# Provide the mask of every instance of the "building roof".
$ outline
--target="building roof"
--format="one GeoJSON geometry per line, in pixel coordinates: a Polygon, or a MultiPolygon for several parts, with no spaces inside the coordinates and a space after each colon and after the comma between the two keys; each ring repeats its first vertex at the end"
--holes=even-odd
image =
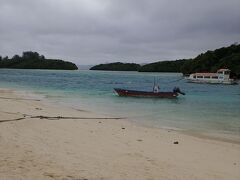
{"type": "MultiPolygon", "coordinates": [[[[217,73],[212,73],[204,72],[200,73],[196,72],[198,73],[193,73],[193,75],[202,76],[217,76],[217,73]]],[[[217,72],[230,71],[230,69],[227,69],[224,68],[217,70],[217,72]]]]}
{"type": "Polygon", "coordinates": [[[223,69],[220,69],[216,72],[223,71],[231,71],[229,69],[221,68],[223,69]]]}
{"type": "Polygon", "coordinates": [[[217,76],[217,73],[195,73],[192,75],[201,76],[217,76]]]}

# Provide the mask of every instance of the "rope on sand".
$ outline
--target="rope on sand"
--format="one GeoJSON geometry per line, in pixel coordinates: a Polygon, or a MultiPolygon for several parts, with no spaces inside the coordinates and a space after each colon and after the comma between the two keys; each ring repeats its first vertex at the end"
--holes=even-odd
{"type": "Polygon", "coordinates": [[[6,122],[17,121],[23,120],[27,118],[16,118],[16,119],[2,120],[0,120],[0,123],[6,122]]]}
{"type": "Polygon", "coordinates": [[[30,99],[20,98],[16,98],[4,97],[0,97],[0,99],[7,99],[20,100],[26,100],[37,101],[41,101],[38,99],[30,99]]]}
{"type": "Polygon", "coordinates": [[[23,114],[24,117],[13,119],[4,120],[0,120],[0,123],[8,122],[17,121],[24,120],[28,118],[33,119],[41,119],[54,120],[67,119],[71,120],[72,119],[96,119],[100,120],[115,119],[113,120],[126,119],[124,118],[118,118],[112,117],[114,118],[108,117],[110,118],[106,117],[73,117],[57,116],[41,116],[43,115],[37,116],[33,116],[25,114],[23,114]]]}
{"type": "Polygon", "coordinates": [[[46,119],[52,120],[67,119],[117,119],[115,120],[121,119],[125,119],[123,118],[109,118],[105,117],[101,118],[97,117],[71,117],[57,116],[52,116],[54,117],[48,116],[32,116],[29,118],[33,118],[46,119]]]}

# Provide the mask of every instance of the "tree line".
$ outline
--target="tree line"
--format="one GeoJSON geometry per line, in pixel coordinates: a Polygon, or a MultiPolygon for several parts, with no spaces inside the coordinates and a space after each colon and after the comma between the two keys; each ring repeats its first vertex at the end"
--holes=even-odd
{"type": "Polygon", "coordinates": [[[125,63],[117,62],[115,63],[101,64],[91,67],[90,70],[103,70],[108,71],[106,70],[113,71],[138,71],[138,70],[141,66],[139,64],[131,63],[125,63]]]}
{"type": "Polygon", "coordinates": [[[74,64],[74,63],[57,59],[46,59],[43,55],[39,55],[37,52],[27,51],[22,53],[22,56],[16,55],[15,54],[12,58],[8,58],[8,56],[4,57],[0,56],[0,68],[6,68],[25,69],[47,69],[66,70],[75,70],[79,68],[74,64]]]}
{"type": "Polygon", "coordinates": [[[221,68],[227,68],[231,70],[234,76],[240,77],[240,45],[236,44],[227,47],[223,47],[210,52],[210,50],[197,56],[197,57],[190,59],[185,59],[169,61],[161,61],[147,64],[143,65],[131,63],[123,63],[119,62],[115,63],[97,65],[91,68],[91,70],[103,70],[126,71],[153,72],[180,72],[184,74],[190,74],[196,72],[215,72],[221,68]]]}

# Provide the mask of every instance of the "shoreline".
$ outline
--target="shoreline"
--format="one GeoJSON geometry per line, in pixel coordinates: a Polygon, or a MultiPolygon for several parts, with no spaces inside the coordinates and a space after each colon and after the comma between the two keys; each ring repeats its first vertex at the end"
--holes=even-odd
{"type": "MultiPolygon", "coordinates": [[[[188,129],[183,129],[177,128],[170,126],[156,126],[158,127],[152,126],[153,125],[147,123],[147,120],[142,122],[137,122],[137,119],[131,118],[129,118],[125,116],[117,117],[118,118],[123,120],[122,121],[133,123],[137,126],[140,126],[152,129],[160,129],[166,131],[172,131],[194,137],[199,138],[213,140],[227,142],[236,144],[240,144],[240,131],[238,134],[230,133],[221,133],[216,131],[212,132],[207,131],[203,132],[202,132],[198,130],[197,131],[188,129]]],[[[37,99],[48,105],[56,106],[55,105],[56,103],[60,103],[55,107],[60,107],[69,108],[74,110],[86,112],[93,113],[103,116],[110,117],[116,117],[114,113],[110,113],[105,111],[103,112],[96,109],[88,109],[83,104],[83,108],[79,109],[79,108],[69,104],[65,102],[62,102],[58,99],[48,99],[48,97],[44,95],[36,93],[33,91],[14,89],[8,89],[8,88],[5,90],[9,90],[15,92],[18,97],[18,95],[22,96],[26,96],[26,98],[30,98],[37,99]]]]}
{"type": "Polygon", "coordinates": [[[0,88],[0,110],[0,163],[0,176],[4,179],[48,179],[65,179],[69,180],[78,179],[167,179],[238,179],[240,176],[239,170],[240,166],[240,145],[237,143],[221,141],[207,138],[195,137],[173,130],[145,127],[137,124],[126,119],[115,119],[119,117],[106,116],[97,114],[91,111],[78,110],[47,102],[44,98],[39,100],[26,94],[18,94],[18,91],[0,88]]]}

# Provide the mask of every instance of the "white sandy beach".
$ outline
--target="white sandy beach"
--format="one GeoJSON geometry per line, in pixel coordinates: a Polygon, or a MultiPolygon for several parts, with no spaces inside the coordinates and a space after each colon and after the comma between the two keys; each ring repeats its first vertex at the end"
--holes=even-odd
{"type": "Polygon", "coordinates": [[[41,100],[40,101],[26,97],[13,90],[1,89],[0,92],[0,180],[40,180],[44,179],[69,180],[96,180],[100,179],[105,180],[117,179],[122,180],[150,180],[169,179],[174,180],[178,179],[185,180],[203,179],[212,180],[235,180],[240,179],[240,144],[236,143],[197,137],[187,135],[174,131],[143,127],[122,119],[117,119],[96,114],[96,113],[53,105],[41,100]],[[176,140],[179,144],[173,144],[176,140]],[[60,118],[49,118],[60,116],[60,118]]]}

